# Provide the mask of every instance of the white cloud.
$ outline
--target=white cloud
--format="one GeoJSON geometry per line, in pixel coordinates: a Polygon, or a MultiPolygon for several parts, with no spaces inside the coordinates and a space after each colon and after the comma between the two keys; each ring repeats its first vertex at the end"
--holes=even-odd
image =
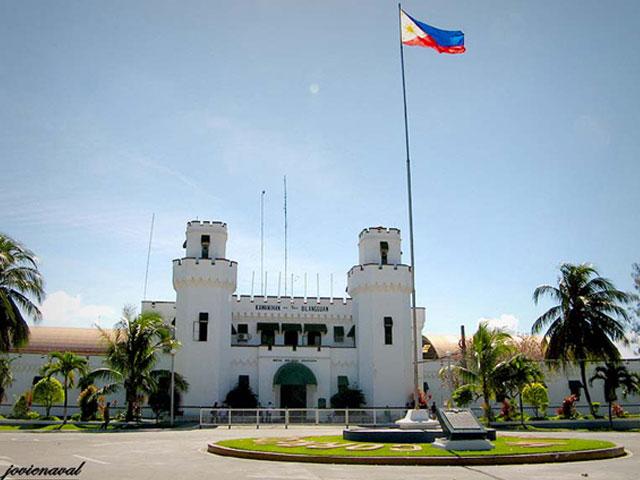
{"type": "Polygon", "coordinates": [[[318,84],[314,83],[310,85],[309,88],[310,93],[314,95],[318,94],[320,90],[320,86],[318,84]]]}
{"type": "Polygon", "coordinates": [[[485,322],[492,328],[499,328],[504,329],[510,332],[516,332],[518,325],[519,321],[517,317],[511,314],[502,314],[498,317],[491,318],[487,317],[480,318],[478,321],[478,324],[485,322]]]}
{"type": "Polygon", "coordinates": [[[111,306],[101,305],[84,304],[80,295],[73,296],[64,291],[60,290],[53,293],[49,294],[41,306],[43,317],[42,326],[49,326],[82,327],[91,327],[98,322],[102,326],[110,327],[118,318],[118,314],[111,306]]]}

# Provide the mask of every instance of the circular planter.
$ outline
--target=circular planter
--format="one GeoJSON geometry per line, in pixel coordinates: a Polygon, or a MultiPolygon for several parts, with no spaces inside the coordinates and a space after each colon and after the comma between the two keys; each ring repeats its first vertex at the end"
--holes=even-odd
{"type": "Polygon", "coordinates": [[[426,465],[439,466],[484,465],[504,465],[567,462],[608,459],[624,456],[625,452],[624,447],[618,446],[594,450],[555,452],[523,454],[513,454],[470,456],[459,455],[453,456],[352,456],[300,454],[236,449],[213,443],[208,445],[208,452],[219,455],[247,459],[313,463],[346,464],[375,465],[426,465]]]}

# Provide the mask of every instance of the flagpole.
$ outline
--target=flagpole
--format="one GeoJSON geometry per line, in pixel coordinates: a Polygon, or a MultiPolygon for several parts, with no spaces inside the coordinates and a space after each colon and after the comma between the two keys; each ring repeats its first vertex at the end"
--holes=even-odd
{"type": "Polygon", "coordinates": [[[411,285],[412,289],[411,296],[412,323],[413,337],[413,377],[414,389],[413,393],[414,401],[414,408],[419,409],[419,390],[418,357],[417,359],[418,345],[417,318],[416,307],[415,272],[414,240],[412,202],[412,188],[408,122],[405,73],[402,35],[401,4],[399,3],[398,8],[400,51],[404,115],[407,180],[408,209],[409,219],[410,254],[411,268],[411,285]]]}

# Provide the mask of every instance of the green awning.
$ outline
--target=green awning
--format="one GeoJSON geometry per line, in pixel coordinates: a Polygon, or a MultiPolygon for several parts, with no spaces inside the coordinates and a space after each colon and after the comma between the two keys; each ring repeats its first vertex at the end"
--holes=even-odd
{"type": "Polygon", "coordinates": [[[288,362],[279,368],[274,376],[273,385],[296,385],[300,386],[307,385],[317,385],[317,381],[313,372],[306,366],[298,362],[288,362]]]}
{"type": "Polygon", "coordinates": [[[352,326],[347,335],[347,337],[355,338],[355,326],[356,325],[352,326]]]}
{"type": "Polygon", "coordinates": [[[302,328],[301,324],[287,323],[282,323],[281,326],[282,332],[291,331],[301,332],[302,328]]]}
{"type": "Polygon", "coordinates": [[[304,331],[305,333],[310,332],[314,332],[327,333],[327,326],[324,324],[317,324],[314,323],[310,324],[304,324],[304,331]]]}
{"type": "Polygon", "coordinates": [[[257,331],[279,331],[279,323],[264,323],[261,322],[257,323],[257,331]]]}
{"type": "Polygon", "coordinates": [[[236,329],[234,325],[231,325],[231,333],[232,335],[236,335],[237,333],[236,329]]]}

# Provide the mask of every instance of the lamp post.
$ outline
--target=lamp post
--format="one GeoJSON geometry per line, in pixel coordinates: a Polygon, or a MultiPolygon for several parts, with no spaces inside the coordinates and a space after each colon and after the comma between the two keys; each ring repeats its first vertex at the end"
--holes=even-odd
{"type": "Polygon", "coordinates": [[[174,424],[174,406],[175,384],[175,361],[176,349],[172,348],[170,352],[171,358],[171,374],[170,397],[170,425],[173,426],[174,424]]]}

